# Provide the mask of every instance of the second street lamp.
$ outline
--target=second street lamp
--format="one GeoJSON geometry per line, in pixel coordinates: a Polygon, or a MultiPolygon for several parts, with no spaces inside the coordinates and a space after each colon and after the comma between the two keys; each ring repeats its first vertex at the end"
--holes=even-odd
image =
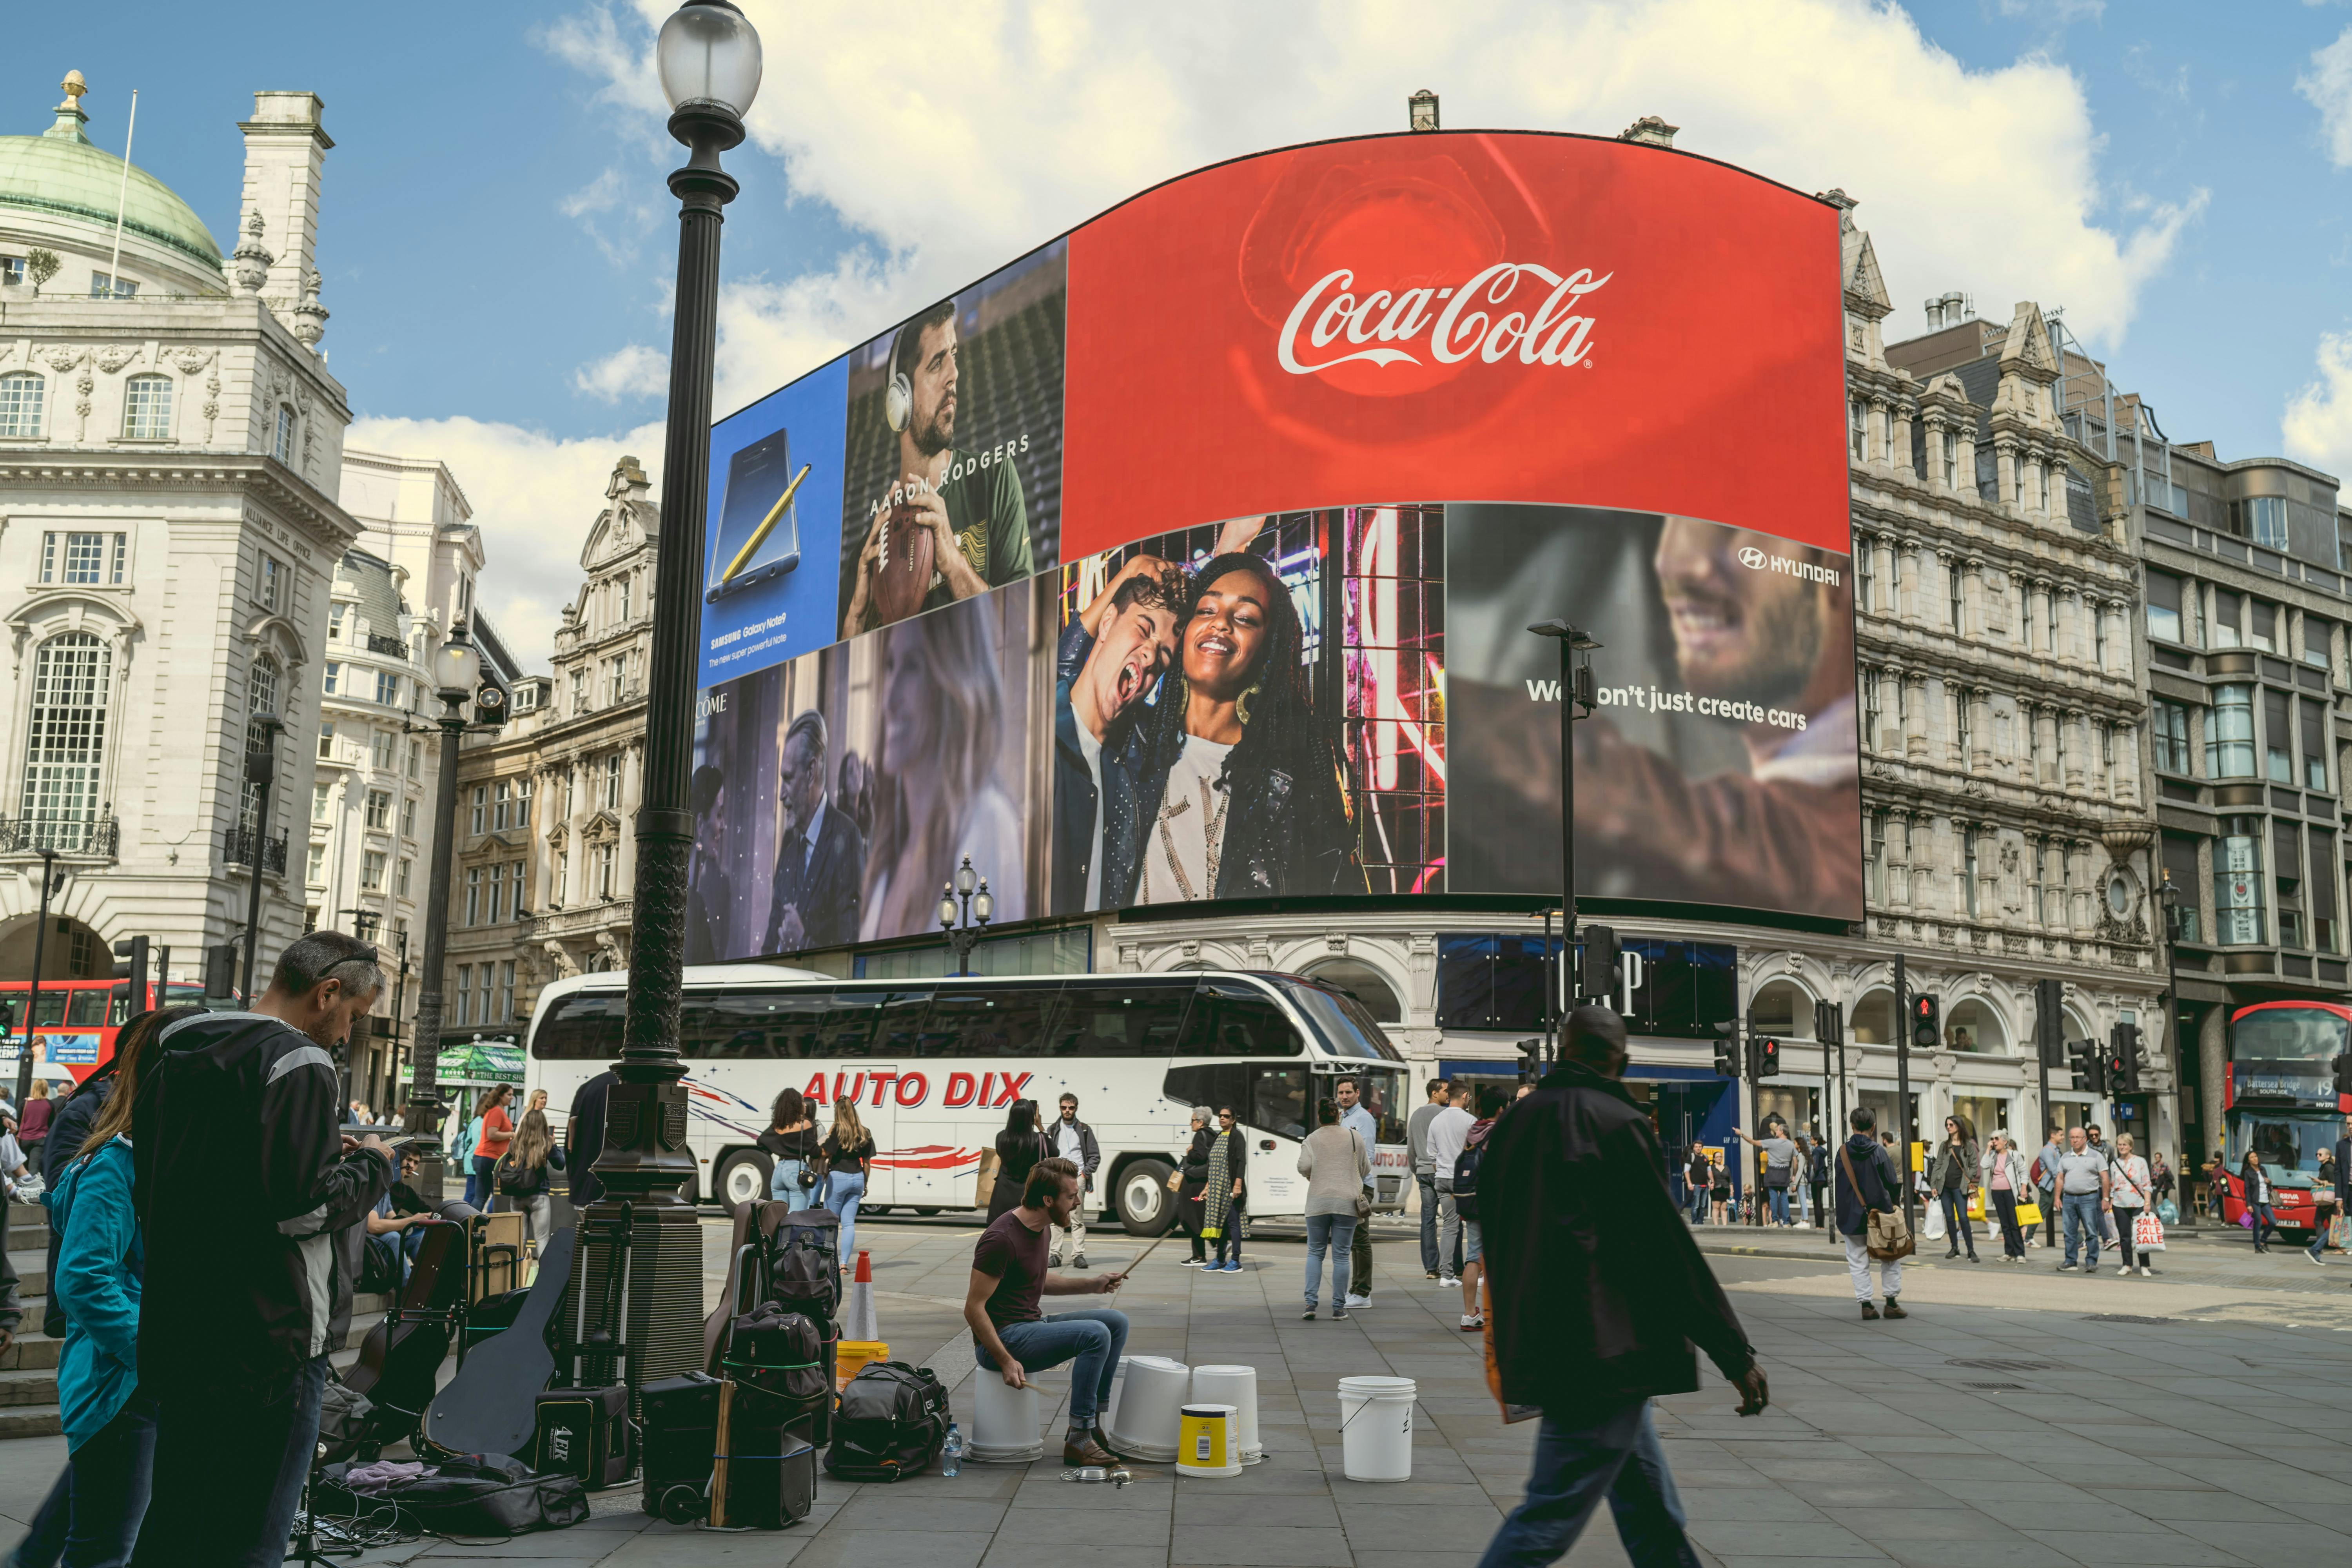
{"type": "Polygon", "coordinates": [[[1577,941],[1574,826],[1575,808],[1572,721],[1590,715],[1596,705],[1590,654],[1603,646],[1565,620],[1554,618],[1528,626],[1530,634],[1556,639],[1559,648],[1559,743],[1562,798],[1561,816],[1561,886],[1563,926],[1559,968],[1563,1041],[1566,1011],[1577,1000],[1570,994],[1569,976],[1575,971],[1571,956],[1577,941]]]}
{"type": "Polygon", "coordinates": [[[437,1204],[443,1196],[446,1153],[438,1144],[443,1106],[437,1089],[437,1058],[443,1008],[443,980],[457,812],[460,748],[467,722],[463,704],[473,696],[480,673],[479,655],[458,623],[430,661],[436,692],[444,709],[436,724],[440,737],[433,847],[425,907],[423,967],[415,1029],[411,1089],[404,1126],[407,1133],[423,1139],[418,1190],[427,1204],[437,1204]]]}
{"type": "Polygon", "coordinates": [[[628,1280],[622,1323],[600,1323],[593,1335],[625,1339],[627,1380],[634,1385],[701,1367],[702,1246],[698,1218],[678,1189],[697,1179],[697,1163],[687,1144],[687,1111],[677,1046],[693,827],[690,783],[720,250],[723,210],[740,188],[720,165],[720,154],[740,143],[763,68],[760,38],[745,16],[727,0],[688,0],[664,21],[656,45],[656,70],[673,111],[667,129],[691,155],[667,180],[679,204],[680,226],[662,479],[663,544],[656,560],[641,804],[635,821],[636,860],[623,1051],[607,1100],[604,1147],[592,1169],[604,1194],[583,1216],[577,1271],[583,1290],[602,1295],[607,1272],[619,1267],[628,1280]],[[628,1236],[625,1259],[612,1243],[628,1236]]]}
{"type": "Polygon", "coordinates": [[[938,909],[941,927],[945,930],[957,960],[957,976],[970,976],[969,956],[993,915],[993,901],[985,878],[977,877],[969,857],[965,855],[951,884],[944,885],[938,909]],[[961,924],[959,923],[959,899],[961,903],[961,924]]]}

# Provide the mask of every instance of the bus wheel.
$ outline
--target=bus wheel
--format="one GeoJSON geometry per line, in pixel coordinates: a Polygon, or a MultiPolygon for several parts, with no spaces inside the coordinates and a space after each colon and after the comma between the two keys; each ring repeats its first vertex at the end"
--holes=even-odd
{"type": "Polygon", "coordinates": [[[1176,1215],[1175,1200],[1166,1185],[1174,1167],[1164,1161],[1146,1158],[1135,1161],[1122,1170],[1114,1194],[1117,1216],[1129,1235],[1154,1237],[1164,1234],[1173,1226],[1176,1215]]]}
{"type": "Polygon", "coordinates": [[[720,1165],[714,1183],[718,1201],[731,1210],[744,1202],[762,1202],[768,1199],[772,1171],[772,1160],[763,1151],[740,1150],[726,1158],[720,1165]]]}

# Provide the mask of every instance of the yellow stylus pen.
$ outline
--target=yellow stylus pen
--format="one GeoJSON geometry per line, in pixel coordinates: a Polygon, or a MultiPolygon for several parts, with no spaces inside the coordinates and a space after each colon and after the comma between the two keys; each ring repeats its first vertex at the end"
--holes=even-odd
{"type": "Polygon", "coordinates": [[[722,584],[732,580],[747,563],[767,537],[790,503],[799,485],[810,472],[813,464],[804,463],[751,537],[723,572],[720,580],[722,584]]]}

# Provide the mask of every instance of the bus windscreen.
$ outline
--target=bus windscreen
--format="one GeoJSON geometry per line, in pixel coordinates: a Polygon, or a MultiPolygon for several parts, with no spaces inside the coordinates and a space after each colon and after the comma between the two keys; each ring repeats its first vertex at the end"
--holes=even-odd
{"type": "Polygon", "coordinates": [[[2347,1050],[2347,1032],[2352,1026],[2343,1016],[2322,1008],[2288,1006],[2254,1009],[2240,1014],[2233,1024],[2232,1057],[2235,1061],[2287,1061],[2328,1063],[2347,1050]]]}

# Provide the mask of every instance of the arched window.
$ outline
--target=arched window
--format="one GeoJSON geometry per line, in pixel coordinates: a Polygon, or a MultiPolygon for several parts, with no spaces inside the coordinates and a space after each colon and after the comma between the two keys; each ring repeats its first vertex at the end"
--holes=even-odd
{"type": "Polygon", "coordinates": [[[1359,960],[1340,958],[1312,965],[1303,971],[1308,976],[1350,994],[1381,1024],[1396,1024],[1402,1021],[1402,1005],[1392,987],[1378,971],[1359,960]]]}
{"type": "Polygon", "coordinates": [[[1813,1039],[1816,1034],[1812,998],[1794,981],[1780,977],[1759,987],[1751,1002],[1750,1019],[1759,1035],[1786,1039],[1813,1039]]]}
{"type": "Polygon", "coordinates": [[[126,439],[165,439],[171,437],[173,383],[168,375],[146,374],[131,377],[127,384],[123,435],[126,439]]]}
{"type": "Polygon", "coordinates": [[[273,454],[279,462],[291,464],[296,426],[296,416],[290,406],[280,405],[277,411],[273,449],[273,454]]]}
{"type": "Polygon", "coordinates": [[[1895,1015],[1892,991],[1881,989],[1866,994],[1853,1005],[1848,1024],[1849,1037],[1857,1045],[1894,1045],[1895,1015]]]}
{"type": "Polygon", "coordinates": [[[53,637],[37,648],[22,808],[34,845],[76,853],[89,847],[100,814],[100,795],[110,689],[110,649],[96,634],[78,632],[53,637]]]}
{"type": "MultiPolygon", "coordinates": [[[[247,750],[253,749],[258,738],[251,721],[257,715],[279,716],[280,668],[272,655],[258,652],[251,662],[248,681],[247,725],[245,743],[247,750]]],[[[260,830],[259,783],[248,779],[242,786],[240,826],[248,836],[260,830]]]]}
{"type": "Polygon", "coordinates": [[[41,436],[45,383],[38,374],[21,372],[0,376],[0,437],[37,437],[41,436]]]}

